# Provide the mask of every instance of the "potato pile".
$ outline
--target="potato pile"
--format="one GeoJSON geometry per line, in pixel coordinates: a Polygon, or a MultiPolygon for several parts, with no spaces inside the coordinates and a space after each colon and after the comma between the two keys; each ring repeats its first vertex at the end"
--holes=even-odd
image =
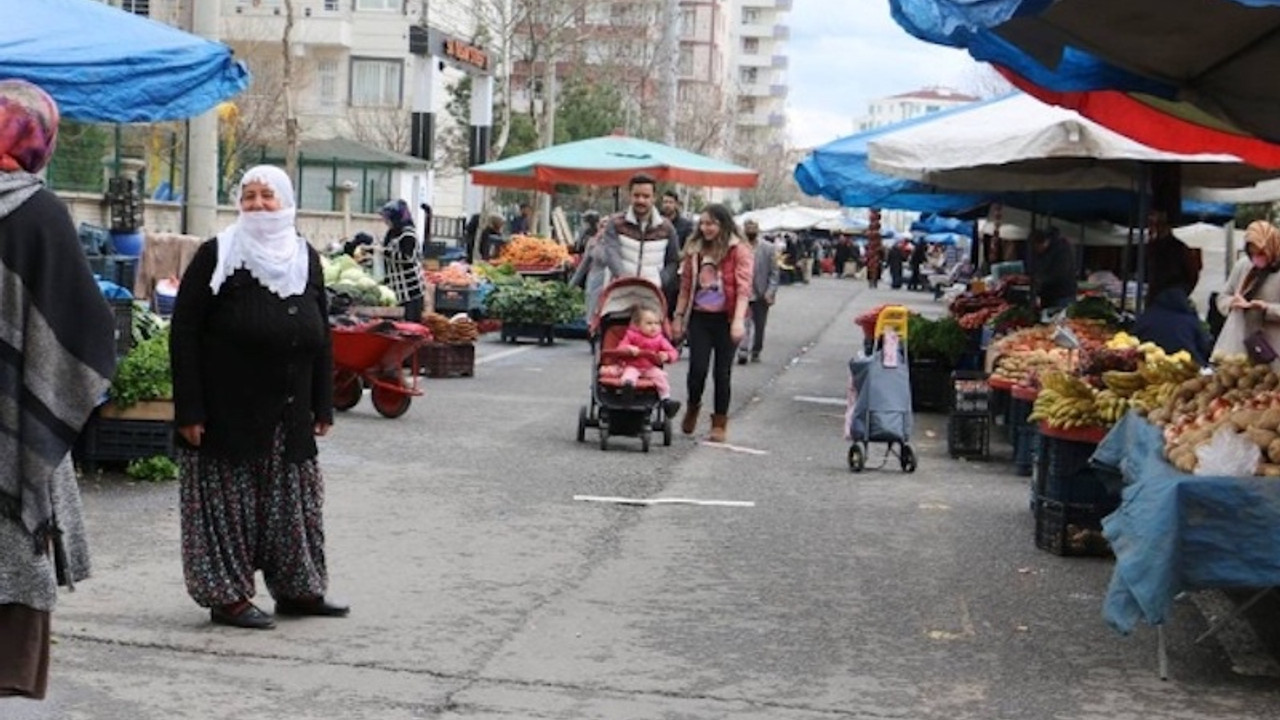
{"type": "Polygon", "coordinates": [[[451,318],[434,312],[424,315],[423,324],[427,326],[436,342],[451,344],[467,344],[474,343],[479,335],[478,325],[466,313],[461,313],[451,318]]]}
{"type": "Polygon", "coordinates": [[[1243,357],[1220,359],[1215,375],[1192,378],[1180,384],[1162,406],[1148,413],[1148,419],[1164,428],[1166,456],[1173,465],[1184,472],[1194,472],[1198,463],[1196,449],[1209,442],[1218,429],[1228,426],[1257,445],[1263,455],[1255,474],[1280,478],[1280,378],[1266,365],[1252,365],[1243,357]]]}

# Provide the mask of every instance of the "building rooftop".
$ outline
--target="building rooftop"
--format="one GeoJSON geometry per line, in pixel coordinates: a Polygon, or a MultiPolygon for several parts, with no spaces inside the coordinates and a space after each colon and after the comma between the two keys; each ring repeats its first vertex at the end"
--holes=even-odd
{"type": "Polygon", "coordinates": [[[940,86],[934,86],[891,96],[891,99],[910,99],[933,100],[942,100],[956,102],[976,102],[981,98],[949,88],[940,86]]]}

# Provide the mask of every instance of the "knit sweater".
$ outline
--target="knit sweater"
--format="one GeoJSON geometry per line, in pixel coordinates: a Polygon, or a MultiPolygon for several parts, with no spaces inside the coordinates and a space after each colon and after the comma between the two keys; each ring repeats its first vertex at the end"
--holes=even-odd
{"type": "Polygon", "coordinates": [[[309,247],[310,276],[303,294],[282,299],[264,287],[242,267],[232,274],[215,296],[209,286],[217,255],[217,239],[205,242],[183,276],[170,329],[176,426],[205,425],[200,453],[236,460],[248,460],[269,456],[275,429],[282,426],[285,437],[284,459],[291,463],[313,458],[317,452],[313,431],[316,422],[332,423],[333,356],[327,317],[327,303],[318,253],[309,247]]]}

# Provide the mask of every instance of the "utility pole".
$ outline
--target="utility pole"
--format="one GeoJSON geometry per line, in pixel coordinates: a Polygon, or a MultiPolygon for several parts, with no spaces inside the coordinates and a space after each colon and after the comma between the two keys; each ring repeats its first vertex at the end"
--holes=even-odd
{"type": "MultiPolygon", "coordinates": [[[[183,232],[204,238],[211,237],[217,230],[217,195],[219,170],[218,155],[218,116],[216,106],[187,122],[187,151],[186,160],[183,232]]],[[[219,41],[220,0],[201,0],[191,3],[191,32],[214,42],[219,41]]]]}

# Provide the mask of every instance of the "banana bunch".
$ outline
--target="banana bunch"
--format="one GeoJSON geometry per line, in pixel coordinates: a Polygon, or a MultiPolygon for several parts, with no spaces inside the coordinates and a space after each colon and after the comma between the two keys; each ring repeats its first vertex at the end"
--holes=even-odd
{"type": "Polygon", "coordinates": [[[1098,415],[1104,424],[1111,425],[1116,423],[1123,417],[1130,407],[1130,397],[1120,395],[1109,388],[1096,393],[1095,402],[1098,415]]]}
{"type": "Polygon", "coordinates": [[[1029,421],[1044,421],[1052,426],[1068,429],[1079,427],[1094,427],[1104,424],[1096,401],[1097,391],[1078,377],[1059,372],[1048,373],[1041,377],[1042,388],[1033,406],[1029,421]]]}
{"type": "Polygon", "coordinates": [[[1178,390],[1181,382],[1165,382],[1147,386],[1131,396],[1129,400],[1130,405],[1145,414],[1157,408],[1163,407],[1174,395],[1178,390]]]}
{"type": "Polygon", "coordinates": [[[1122,350],[1136,348],[1140,346],[1140,340],[1136,337],[1124,331],[1119,331],[1106,342],[1105,347],[1112,350],[1122,350]]]}
{"type": "Polygon", "coordinates": [[[1140,371],[1107,371],[1102,374],[1102,379],[1107,389],[1119,397],[1128,398],[1149,385],[1147,378],[1140,371]]]}
{"type": "Polygon", "coordinates": [[[1138,371],[1146,380],[1148,385],[1155,385],[1167,383],[1180,383],[1199,374],[1201,368],[1188,351],[1182,350],[1170,355],[1154,343],[1144,342],[1137,347],[1144,353],[1144,358],[1138,371]]]}

